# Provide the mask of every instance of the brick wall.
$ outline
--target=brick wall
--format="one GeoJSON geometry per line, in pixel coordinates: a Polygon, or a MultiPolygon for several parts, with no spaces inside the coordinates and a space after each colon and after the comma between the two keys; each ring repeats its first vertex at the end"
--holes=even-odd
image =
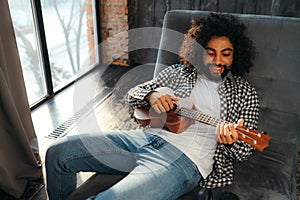
{"type": "MultiPolygon", "coordinates": [[[[100,2],[100,9],[100,13],[101,17],[100,21],[101,25],[101,35],[102,41],[105,41],[103,47],[104,47],[103,52],[103,62],[108,64],[110,63],[127,66],[129,65],[128,44],[128,0],[95,0],[100,2]]],[[[92,0],[86,0],[87,22],[88,23],[89,47],[90,49],[94,49],[94,33],[93,24],[95,23],[90,23],[92,19],[92,0]]]]}
{"type": "Polygon", "coordinates": [[[87,29],[88,41],[88,45],[90,52],[89,50],[90,64],[96,63],[95,62],[95,50],[94,52],[95,47],[94,27],[93,13],[92,0],[85,0],[86,19],[87,23],[87,29]]]}

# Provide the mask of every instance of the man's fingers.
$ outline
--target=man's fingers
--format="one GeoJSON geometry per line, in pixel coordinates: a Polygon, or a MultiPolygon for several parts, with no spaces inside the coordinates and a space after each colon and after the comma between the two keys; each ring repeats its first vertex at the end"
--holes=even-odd
{"type": "Polygon", "coordinates": [[[175,101],[176,102],[180,100],[180,98],[171,96],[171,99],[173,103],[175,101]]]}
{"type": "Polygon", "coordinates": [[[232,134],[231,135],[233,142],[236,142],[238,138],[238,133],[234,124],[229,124],[229,129],[232,134]]]}
{"type": "Polygon", "coordinates": [[[234,125],[230,123],[229,124],[223,123],[222,123],[217,126],[217,132],[218,142],[220,143],[227,144],[231,144],[237,141],[238,137],[238,134],[236,130],[234,125]]]}
{"type": "Polygon", "coordinates": [[[238,126],[243,126],[244,122],[244,119],[239,119],[237,125],[238,126]]]}
{"type": "Polygon", "coordinates": [[[161,113],[166,112],[166,111],[162,104],[156,104],[152,106],[155,111],[160,114],[161,113]]]}
{"type": "Polygon", "coordinates": [[[163,94],[165,95],[160,95],[153,104],[152,106],[157,113],[167,112],[171,110],[172,108],[173,110],[174,105],[173,101],[178,101],[179,99],[180,98],[169,96],[171,95],[163,94]]]}
{"type": "Polygon", "coordinates": [[[152,105],[152,107],[155,111],[157,113],[161,113],[161,112],[158,106],[159,106],[159,104],[156,104],[152,105]]]}
{"type": "Polygon", "coordinates": [[[230,132],[228,124],[225,124],[223,130],[223,139],[225,144],[230,144],[232,143],[232,139],[231,137],[232,133],[230,132]]]}
{"type": "Polygon", "coordinates": [[[159,103],[158,105],[161,111],[162,112],[166,112],[170,110],[170,108],[169,104],[166,100],[162,100],[164,101],[161,101],[160,105],[159,103]]]}
{"type": "Polygon", "coordinates": [[[170,97],[172,98],[168,98],[166,99],[169,107],[169,110],[168,111],[172,109],[173,109],[174,105],[174,101],[176,100],[173,100],[178,98],[176,98],[170,97]]]}
{"type": "Polygon", "coordinates": [[[226,125],[222,122],[223,123],[219,124],[217,130],[218,142],[221,143],[227,144],[226,135],[226,133],[224,131],[224,125],[226,125]]]}
{"type": "Polygon", "coordinates": [[[162,103],[162,104],[164,107],[166,111],[171,111],[169,110],[173,109],[174,105],[174,101],[178,101],[179,99],[179,98],[168,95],[163,96],[161,99],[160,99],[162,103]]]}
{"type": "Polygon", "coordinates": [[[216,131],[217,133],[217,138],[219,143],[222,143],[221,133],[222,135],[221,130],[221,124],[218,124],[217,127],[216,131]]]}

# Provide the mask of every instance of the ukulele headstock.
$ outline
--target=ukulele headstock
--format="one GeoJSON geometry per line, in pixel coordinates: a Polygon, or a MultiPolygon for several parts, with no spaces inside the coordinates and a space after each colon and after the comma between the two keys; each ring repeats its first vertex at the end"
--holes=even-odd
{"type": "Polygon", "coordinates": [[[260,151],[263,151],[269,144],[270,136],[264,133],[265,132],[260,132],[253,129],[248,128],[243,126],[237,126],[236,129],[237,130],[239,135],[239,139],[246,142],[256,149],[260,151]]]}

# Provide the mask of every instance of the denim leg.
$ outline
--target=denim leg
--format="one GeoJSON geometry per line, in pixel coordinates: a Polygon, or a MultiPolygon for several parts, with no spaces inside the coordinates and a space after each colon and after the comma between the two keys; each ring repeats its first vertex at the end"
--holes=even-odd
{"type": "Polygon", "coordinates": [[[83,171],[90,172],[95,172],[113,174],[127,174],[136,167],[136,154],[132,152],[135,152],[142,146],[148,143],[148,136],[140,130],[125,132],[118,131],[95,134],[84,134],[62,138],[58,143],[54,144],[47,150],[46,157],[47,189],[50,200],[55,200],[66,199],[76,187],[76,173],[83,171]]]}
{"type": "Polygon", "coordinates": [[[137,200],[141,199],[146,200],[161,200],[176,199],[196,186],[200,180],[201,176],[195,164],[191,160],[175,147],[160,138],[155,136],[151,142],[143,146],[136,152],[137,162],[138,165],[132,172],[119,182],[107,190],[90,199],[103,200],[137,200]]]}

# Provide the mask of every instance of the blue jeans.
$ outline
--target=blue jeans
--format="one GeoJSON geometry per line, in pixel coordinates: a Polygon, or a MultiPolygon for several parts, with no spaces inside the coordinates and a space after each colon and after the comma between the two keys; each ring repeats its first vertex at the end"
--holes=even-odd
{"type": "Polygon", "coordinates": [[[76,187],[76,173],[81,171],[88,172],[94,172],[106,174],[127,174],[127,176],[110,188],[91,198],[98,200],[122,200],[152,199],[159,200],[175,199],[194,188],[200,180],[201,176],[196,166],[188,157],[175,147],[158,136],[146,133],[141,130],[134,130],[132,131],[113,131],[96,134],[85,134],[67,137],[63,139],[49,148],[46,155],[47,189],[50,200],[55,200],[66,199],[76,187]]]}

